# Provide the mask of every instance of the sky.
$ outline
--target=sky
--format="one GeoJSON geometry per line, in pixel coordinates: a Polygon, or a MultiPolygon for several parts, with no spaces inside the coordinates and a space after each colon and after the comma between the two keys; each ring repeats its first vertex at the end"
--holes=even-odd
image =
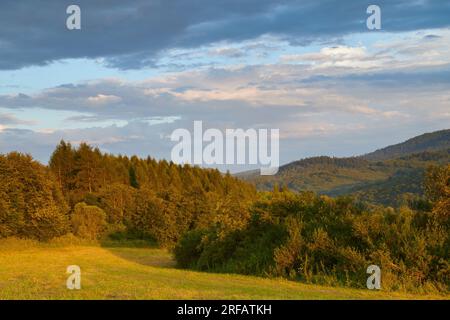
{"type": "MultiPolygon", "coordinates": [[[[104,152],[169,159],[174,143],[169,139],[172,131],[181,127],[192,131],[194,121],[202,120],[205,128],[224,130],[228,128],[280,129],[280,163],[286,163],[306,157],[325,155],[341,157],[359,155],[399,142],[423,133],[450,128],[450,1],[425,0],[371,1],[306,0],[300,1],[232,0],[72,0],[22,1],[2,0],[0,4],[0,153],[15,151],[28,153],[45,164],[58,142],[63,139],[74,144],[86,142],[98,147],[104,152]],[[67,6],[75,4],[81,8],[81,30],[67,30],[67,6]],[[366,25],[368,5],[379,5],[381,12],[381,30],[369,30],[366,25]]],[[[238,172],[250,167],[222,167],[238,172]]]]}

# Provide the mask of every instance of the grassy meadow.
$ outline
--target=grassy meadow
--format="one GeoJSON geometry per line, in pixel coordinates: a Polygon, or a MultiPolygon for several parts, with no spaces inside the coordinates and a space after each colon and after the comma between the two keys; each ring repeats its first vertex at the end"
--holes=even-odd
{"type": "Polygon", "coordinates": [[[205,273],[176,269],[170,253],[162,249],[152,248],[103,247],[96,245],[79,245],[43,244],[28,240],[7,239],[0,241],[0,299],[448,299],[448,296],[432,295],[417,295],[394,292],[374,291],[312,285],[280,279],[269,279],[238,275],[205,273]],[[75,264],[81,267],[81,290],[68,290],[65,285],[67,277],[66,266],[75,264]]]}

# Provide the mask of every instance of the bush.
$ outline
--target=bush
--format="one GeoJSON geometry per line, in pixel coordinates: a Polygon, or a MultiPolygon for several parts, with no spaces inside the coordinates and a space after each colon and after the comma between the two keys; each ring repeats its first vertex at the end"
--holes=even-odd
{"type": "Polygon", "coordinates": [[[264,221],[258,216],[254,216],[246,229],[232,231],[223,236],[221,228],[213,227],[207,230],[197,230],[187,233],[178,243],[174,251],[177,262],[180,267],[185,267],[208,271],[263,275],[274,265],[273,252],[277,246],[282,244],[286,236],[285,228],[280,225],[274,224],[269,221],[264,221]]]}
{"type": "Polygon", "coordinates": [[[28,237],[39,240],[43,241],[47,241],[55,237],[61,236],[68,231],[68,220],[66,216],[62,215],[57,207],[53,205],[53,206],[46,207],[37,209],[36,211],[29,214],[29,220],[24,228],[24,232],[28,237]]]}
{"type": "Polygon", "coordinates": [[[95,206],[90,206],[85,203],[78,203],[75,207],[72,215],[71,220],[73,231],[75,235],[82,238],[91,240],[98,239],[102,236],[106,228],[106,216],[105,212],[101,209],[95,206]]]}
{"type": "Polygon", "coordinates": [[[305,193],[296,194],[286,191],[263,194],[259,200],[255,201],[249,210],[254,216],[245,226],[229,230],[224,234],[220,223],[203,231],[189,232],[178,244],[175,251],[175,256],[180,266],[208,271],[281,276],[313,283],[359,287],[365,287],[367,278],[366,269],[371,264],[378,265],[382,270],[382,288],[389,290],[419,291],[424,290],[449,290],[450,283],[449,250],[450,238],[448,218],[444,215],[435,213],[440,204],[448,199],[443,196],[434,202],[432,212],[416,211],[404,206],[398,209],[377,207],[365,208],[347,198],[336,199],[305,193]]]}
{"type": "Polygon", "coordinates": [[[180,240],[175,247],[173,252],[178,266],[182,268],[195,268],[196,264],[199,259],[202,252],[201,245],[202,240],[205,235],[205,231],[201,230],[192,230],[194,231],[187,232],[180,240]]]}

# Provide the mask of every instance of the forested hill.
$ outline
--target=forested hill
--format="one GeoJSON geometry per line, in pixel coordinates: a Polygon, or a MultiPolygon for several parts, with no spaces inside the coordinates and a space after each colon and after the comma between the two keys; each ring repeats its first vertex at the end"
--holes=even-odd
{"type": "Polygon", "coordinates": [[[423,195],[423,179],[426,168],[431,165],[440,165],[450,163],[450,130],[444,130],[426,134],[411,139],[401,144],[388,147],[360,157],[340,158],[335,158],[323,156],[299,160],[282,166],[276,176],[260,176],[258,172],[246,172],[236,176],[242,179],[251,182],[260,190],[271,190],[276,185],[298,191],[308,190],[332,196],[345,195],[353,195],[362,200],[385,205],[397,206],[404,201],[405,196],[423,195]]]}
{"type": "Polygon", "coordinates": [[[426,133],[407,140],[407,141],[380,149],[362,156],[365,160],[383,160],[397,158],[403,156],[426,151],[435,151],[450,148],[450,129],[430,133],[426,133]]]}
{"type": "Polygon", "coordinates": [[[204,169],[187,165],[178,165],[164,160],[158,161],[149,157],[145,159],[107,154],[84,143],[77,147],[62,141],[53,152],[48,167],[44,166],[27,155],[14,152],[0,156],[0,238],[14,236],[45,240],[65,234],[70,231],[82,238],[95,239],[104,234],[151,239],[162,245],[173,245],[184,231],[215,223],[218,216],[233,222],[242,220],[241,209],[245,207],[249,199],[253,199],[256,192],[254,186],[214,169],[204,169]]]}

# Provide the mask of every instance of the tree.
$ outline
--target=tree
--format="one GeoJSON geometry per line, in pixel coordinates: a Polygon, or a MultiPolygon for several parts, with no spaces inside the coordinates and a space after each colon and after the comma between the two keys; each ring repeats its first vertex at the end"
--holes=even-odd
{"type": "Polygon", "coordinates": [[[446,219],[450,218],[450,165],[438,167],[436,166],[429,167],[426,174],[425,182],[425,186],[426,194],[428,198],[433,204],[433,212],[435,216],[440,217],[446,219]]]}
{"type": "Polygon", "coordinates": [[[137,179],[136,172],[133,166],[130,166],[129,171],[129,176],[130,184],[133,188],[137,188],[139,187],[139,183],[137,179]]]}
{"type": "Polygon", "coordinates": [[[151,237],[161,245],[164,246],[169,245],[173,240],[176,235],[175,226],[175,215],[170,213],[171,211],[164,200],[158,197],[151,189],[145,187],[137,191],[135,201],[136,208],[131,220],[131,227],[133,231],[143,237],[151,237]]]}
{"type": "Polygon", "coordinates": [[[105,211],[108,223],[113,224],[126,224],[130,219],[131,214],[135,211],[135,197],[136,189],[126,185],[118,183],[113,184],[102,187],[97,194],[99,201],[99,206],[105,211]]]}
{"type": "Polygon", "coordinates": [[[66,216],[62,215],[56,205],[49,205],[49,206],[40,208],[30,214],[26,226],[26,236],[43,241],[65,234],[68,230],[68,221],[66,216]]]}
{"type": "Polygon", "coordinates": [[[102,235],[106,227],[106,216],[105,212],[101,209],[95,206],[91,206],[87,204],[82,202],[77,204],[74,209],[71,219],[72,227],[75,235],[82,238],[92,240],[99,239],[102,235]]]}
{"type": "Polygon", "coordinates": [[[101,176],[100,178],[101,170],[101,155],[98,149],[94,150],[88,145],[84,143],[81,143],[76,153],[76,157],[75,168],[76,174],[75,179],[76,189],[87,192],[91,193],[99,188],[101,181],[101,176]]]}
{"type": "Polygon", "coordinates": [[[33,160],[31,156],[14,152],[4,156],[0,156],[0,179],[1,183],[0,192],[2,199],[0,206],[0,220],[2,233],[9,235],[14,235],[44,240],[63,234],[67,229],[67,216],[66,218],[67,207],[63,198],[58,184],[48,169],[39,163],[33,160]]]}
{"type": "Polygon", "coordinates": [[[12,212],[9,205],[7,195],[3,190],[0,190],[0,238],[5,237],[12,236],[16,234],[19,227],[22,223],[19,219],[20,217],[12,212]]]}
{"type": "Polygon", "coordinates": [[[425,181],[425,189],[426,195],[432,202],[438,201],[449,196],[450,194],[450,165],[445,166],[430,166],[426,172],[425,181]]]}
{"type": "Polygon", "coordinates": [[[72,188],[73,180],[73,173],[75,161],[75,151],[72,147],[70,143],[66,143],[63,139],[61,141],[52,154],[49,163],[49,167],[54,174],[57,179],[60,189],[64,192],[66,192],[72,188]]]}

